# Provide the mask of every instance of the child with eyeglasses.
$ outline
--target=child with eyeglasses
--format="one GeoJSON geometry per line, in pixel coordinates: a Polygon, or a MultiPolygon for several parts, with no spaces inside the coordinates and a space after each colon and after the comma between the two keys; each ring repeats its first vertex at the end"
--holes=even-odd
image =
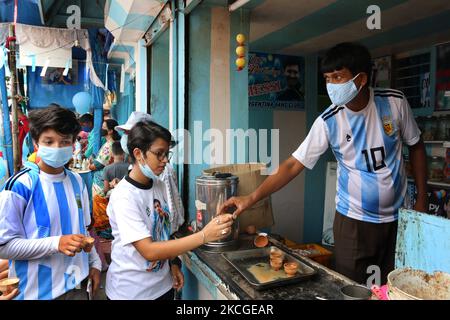
{"type": "Polygon", "coordinates": [[[183,253],[196,248],[207,242],[218,240],[229,235],[233,221],[231,214],[224,214],[212,221],[199,232],[179,239],[171,240],[170,236],[172,232],[170,220],[173,213],[168,208],[166,189],[161,177],[169,160],[169,150],[172,139],[170,132],[165,128],[151,121],[137,122],[128,133],[127,146],[133,166],[129,174],[122,179],[111,194],[107,210],[114,239],[112,243],[111,263],[108,270],[106,281],[106,296],[112,300],[168,300],[174,298],[174,289],[179,290],[183,287],[184,277],[181,271],[178,256],[183,253]]]}

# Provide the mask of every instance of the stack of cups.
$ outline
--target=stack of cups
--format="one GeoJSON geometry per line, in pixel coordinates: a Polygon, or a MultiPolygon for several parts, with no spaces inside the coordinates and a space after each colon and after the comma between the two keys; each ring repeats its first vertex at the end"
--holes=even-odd
{"type": "Polygon", "coordinates": [[[281,250],[273,246],[272,246],[270,250],[270,264],[273,270],[276,271],[280,270],[282,268],[284,259],[284,252],[281,250]]]}

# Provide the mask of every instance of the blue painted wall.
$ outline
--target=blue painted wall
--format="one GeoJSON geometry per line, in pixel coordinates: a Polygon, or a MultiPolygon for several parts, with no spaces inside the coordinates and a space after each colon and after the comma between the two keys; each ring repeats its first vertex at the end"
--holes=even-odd
{"type": "Polygon", "coordinates": [[[51,103],[56,103],[67,108],[74,109],[72,102],[72,99],[75,94],[81,91],[89,91],[89,81],[85,66],[85,63],[80,61],[78,64],[78,76],[75,85],[47,84],[43,84],[40,75],[42,67],[36,67],[35,72],[31,72],[31,67],[27,67],[28,89],[29,93],[28,96],[30,97],[29,104],[31,108],[39,108],[46,107],[51,103]]]}
{"type": "MultiPolygon", "coordinates": [[[[306,169],[305,178],[304,211],[303,242],[308,243],[315,242],[320,243],[322,235],[326,174],[326,163],[335,159],[332,153],[329,149],[319,160],[316,164],[313,170],[306,169]]],[[[318,59],[316,55],[312,55],[305,57],[306,75],[305,74],[306,84],[305,107],[307,121],[306,119],[307,130],[308,132],[316,119],[324,108],[323,103],[327,108],[330,104],[327,99],[319,99],[318,92],[318,59]]]]}
{"type": "MultiPolygon", "coordinates": [[[[210,127],[210,66],[211,22],[211,7],[200,5],[190,14],[189,21],[189,32],[188,37],[190,40],[187,49],[189,57],[188,74],[189,76],[187,85],[189,93],[187,99],[188,108],[186,115],[188,120],[187,125],[187,129],[191,134],[191,144],[189,150],[191,163],[188,167],[185,178],[187,182],[184,195],[187,200],[188,221],[194,220],[196,211],[195,206],[195,178],[201,175],[203,170],[208,167],[204,162],[201,164],[194,164],[195,154],[195,150],[202,150],[208,143],[201,140],[196,135],[194,140],[194,122],[201,121],[203,131],[210,127]]],[[[189,271],[186,275],[186,285],[183,291],[183,299],[198,299],[198,281],[193,274],[189,271]]],[[[197,157],[204,157],[197,154],[197,157]]],[[[202,135],[202,131],[198,132],[202,135]]]]}
{"type": "Polygon", "coordinates": [[[401,209],[399,213],[399,222],[397,238],[395,268],[409,267],[423,270],[429,273],[436,271],[442,271],[450,273],[450,220],[440,217],[409,210],[401,209]]]}
{"type": "Polygon", "coordinates": [[[157,40],[152,46],[152,53],[150,70],[151,74],[151,103],[151,113],[156,122],[169,129],[169,40],[170,40],[168,28],[157,40]]]}
{"type": "MultiPolygon", "coordinates": [[[[249,10],[238,10],[231,14],[230,27],[230,34],[231,38],[230,45],[230,100],[231,105],[230,110],[231,114],[230,119],[231,128],[247,130],[250,126],[249,121],[250,118],[248,104],[248,70],[247,65],[242,71],[238,72],[235,63],[237,57],[235,51],[238,45],[236,39],[237,34],[243,33],[247,39],[246,44],[246,60],[248,63],[248,42],[250,31],[250,14],[249,10]]],[[[234,159],[231,161],[236,164],[241,157],[245,159],[243,162],[248,162],[248,148],[239,147],[235,141],[234,146],[234,159]]]]}
{"type": "MultiPolygon", "coordinates": [[[[188,90],[189,90],[187,115],[188,119],[188,129],[194,137],[194,121],[201,121],[204,132],[210,127],[210,57],[211,51],[210,47],[211,41],[211,7],[199,5],[190,15],[189,22],[189,34],[188,36],[191,40],[187,49],[189,53],[189,75],[188,90]]],[[[195,218],[195,177],[202,175],[202,170],[208,167],[204,162],[201,164],[193,164],[189,165],[188,176],[188,187],[186,191],[188,199],[188,203],[189,221],[195,218]]],[[[195,157],[195,149],[200,150],[200,148],[195,148],[196,143],[201,144],[201,150],[207,146],[208,142],[199,140],[196,135],[196,139],[192,139],[190,151],[191,161],[194,162],[195,157]]]]}
{"type": "Polygon", "coordinates": [[[120,125],[126,122],[131,112],[135,111],[135,90],[134,81],[130,81],[130,75],[127,73],[125,73],[125,83],[124,92],[120,93],[118,89],[117,93],[117,104],[112,107],[111,110],[112,117],[117,120],[120,125]]]}

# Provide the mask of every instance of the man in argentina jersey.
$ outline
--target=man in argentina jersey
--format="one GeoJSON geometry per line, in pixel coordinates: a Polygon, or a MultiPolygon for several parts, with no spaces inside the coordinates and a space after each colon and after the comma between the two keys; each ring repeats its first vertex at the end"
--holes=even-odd
{"type": "Polygon", "coordinates": [[[38,149],[38,156],[42,159],[37,164],[27,163],[25,168],[9,179],[2,188],[0,195],[0,259],[9,259],[9,276],[20,278],[18,300],[43,299],[61,299],[71,293],[85,279],[90,276],[96,289],[100,279],[101,262],[94,248],[89,253],[82,251],[84,239],[87,235],[86,228],[90,223],[89,199],[86,185],[78,174],[65,169],[63,165],[71,159],[74,140],[80,129],[75,115],[70,111],[57,106],[30,112],[31,135],[38,149]]]}
{"type": "Polygon", "coordinates": [[[359,283],[365,283],[371,274],[369,266],[379,266],[381,273],[380,281],[385,284],[388,273],[394,269],[395,247],[397,228],[398,209],[404,204],[407,184],[402,153],[403,143],[409,147],[409,153],[418,193],[415,210],[427,212],[426,173],[426,159],[425,148],[411,110],[403,93],[397,90],[369,88],[371,72],[371,56],[367,49],[359,44],[349,43],[342,43],[330,49],[322,61],[322,71],[327,83],[327,91],[333,104],[316,119],[306,138],[296,151],[278,169],[277,173],[267,178],[263,184],[249,196],[233,198],[225,203],[224,207],[235,205],[237,215],[261,199],[278,190],[289,182],[305,168],[312,169],[322,154],[330,147],[338,161],[336,207],[334,227],[336,270],[359,283]]]}

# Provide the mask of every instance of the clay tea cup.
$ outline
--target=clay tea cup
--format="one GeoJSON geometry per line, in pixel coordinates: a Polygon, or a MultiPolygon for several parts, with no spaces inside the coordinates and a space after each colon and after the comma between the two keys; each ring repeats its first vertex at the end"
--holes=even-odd
{"type": "Polygon", "coordinates": [[[273,245],[270,249],[270,257],[271,259],[276,258],[284,258],[284,252],[281,250],[274,246],[273,245]]]}
{"type": "Polygon", "coordinates": [[[13,277],[11,278],[7,278],[0,280],[0,291],[4,294],[6,295],[12,292],[14,289],[19,287],[19,285],[20,279],[18,278],[13,277]]]}
{"type": "Polygon", "coordinates": [[[248,225],[245,229],[247,234],[252,235],[254,235],[256,233],[256,229],[255,225],[248,225]]]}
{"type": "Polygon", "coordinates": [[[283,264],[283,260],[280,258],[273,258],[275,259],[270,259],[270,264],[273,270],[276,271],[280,270],[283,264]]]}
{"type": "Polygon", "coordinates": [[[269,242],[268,238],[266,233],[260,233],[255,237],[254,241],[254,245],[259,248],[266,247],[269,242]]]}
{"type": "Polygon", "coordinates": [[[95,239],[91,237],[88,236],[83,239],[82,247],[83,245],[83,250],[88,253],[91,251],[95,241],[95,239]]]}
{"type": "Polygon", "coordinates": [[[296,262],[286,262],[284,265],[284,269],[285,273],[289,276],[294,276],[298,271],[299,266],[298,265],[296,262]]]}

